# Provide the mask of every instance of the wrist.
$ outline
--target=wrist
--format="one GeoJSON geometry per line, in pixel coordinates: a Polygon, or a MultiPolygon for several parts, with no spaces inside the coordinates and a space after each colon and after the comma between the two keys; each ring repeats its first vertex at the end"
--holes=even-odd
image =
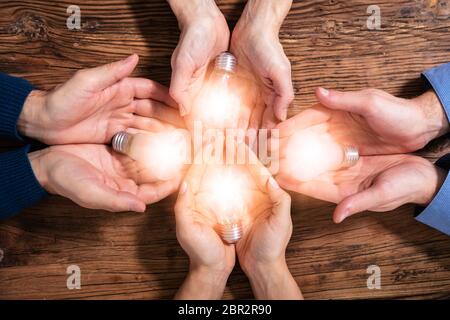
{"type": "Polygon", "coordinates": [[[292,276],[284,259],[268,264],[255,264],[252,268],[248,268],[246,273],[250,281],[251,286],[255,296],[258,299],[301,299],[303,298],[300,290],[295,280],[292,276]]]}
{"type": "Polygon", "coordinates": [[[292,0],[279,0],[275,1],[257,0],[249,0],[237,24],[236,29],[248,30],[255,29],[266,33],[268,32],[277,35],[285,18],[289,11],[292,4],[292,0]]]}
{"type": "Polygon", "coordinates": [[[28,96],[25,102],[17,123],[17,128],[20,134],[34,139],[41,140],[42,138],[42,133],[46,130],[45,125],[45,109],[47,94],[45,91],[33,90],[28,96]]]}
{"type": "Polygon", "coordinates": [[[33,172],[37,180],[42,187],[48,191],[48,176],[46,168],[46,163],[47,155],[49,152],[49,148],[29,153],[28,156],[33,172]]]}
{"type": "Polygon", "coordinates": [[[205,300],[220,299],[223,294],[229,274],[229,273],[220,271],[216,269],[202,266],[193,266],[191,263],[190,269],[186,278],[175,297],[177,299],[200,299],[205,300]]]}
{"type": "Polygon", "coordinates": [[[423,159],[424,163],[424,166],[422,171],[424,179],[424,188],[421,188],[420,192],[418,193],[417,197],[413,203],[424,206],[428,205],[435,197],[437,193],[438,193],[444,182],[448,173],[448,172],[428,162],[428,160],[423,159]]]}
{"type": "Polygon", "coordinates": [[[182,0],[168,0],[170,6],[172,10],[177,18],[179,25],[180,30],[186,29],[189,25],[199,21],[199,19],[206,18],[218,19],[220,18],[225,19],[214,1],[215,0],[192,0],[188,1],[182,0]]]}
{"type": "Polygon", "coordinates": [[[425,144],[434,139],[445,134],[449,131],[449,120],[440,101],[438,97],[433,90],[429,90],[413,100],[422,113],[424,126],[423,132],[423,136],[425,144]]]}

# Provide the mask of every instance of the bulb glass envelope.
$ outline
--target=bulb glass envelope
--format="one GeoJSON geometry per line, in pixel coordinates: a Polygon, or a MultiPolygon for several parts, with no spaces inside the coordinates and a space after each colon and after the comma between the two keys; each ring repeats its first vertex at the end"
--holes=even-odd
{"type": "Polygon", "coordinates": [[[356,148],[344,146],[338,143],[335,138],[328,133],[325,125],[317,125],[312,127],[298,131],[290,137],[285,149],[285,157],[286,165],[290,170],[292,177],[300,181],[309,181],[325,173],[343,168],[344,167],[353,165],[358,159],[356,148]],[[350,155],[346,152],[352,152],[350,155]],[[351,157],[349,162],[349,155],[351,157]]]}

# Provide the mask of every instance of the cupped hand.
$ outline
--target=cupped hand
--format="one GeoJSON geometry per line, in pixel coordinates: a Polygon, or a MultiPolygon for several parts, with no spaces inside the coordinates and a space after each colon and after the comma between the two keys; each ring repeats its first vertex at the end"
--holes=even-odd
{"type": "Polygon", "coordinates": [[[266,30],[268,26],[261,26],[253,22],[249,22],[241,17],[232,34],[230,51],[235,55],[241,68],[254,75],[253,81],[258,84],[260,101],[258,107],[254,109],[250,123],[250,127],[258,128],[261,123],[263,127],[272,128],[279,120],[285,120],[287,116],[287,110],[294,97],[294,93],[291,75],[291,66],[289,61],[285,54],[278,37],[278,29],[274,29],[266,30]]]}
{"type": "Polygon", "coordinates": [[[33,91],[27,99],[18,122],[18,129],[22,134],[39,140],[49,145],[79,143],[108,143],[114,134],[129,127],[135,127],[147,117],[154,117],[171,122],[178,126],[183,126],[183,120],[179,117],[177,108],[166,108],[167,105],[172,106],[176,105],[169,95],[168,89],[151,80],[139,78],[128,78],[138,63],[138,55],[131,55],[127,59],[95,68],[81,70],[65,83],[50,92],[33,91]]]}
{"type": "Polygon", "coordinates": [[[225,19],[215,5],[207,12],[203,13],[198,13],[195,17],[191,17],[185,21],[180,21],[181,35],[177,46],[172,55],[171,63],[172,67],[172,74],[170,88],[170,94],[179,105],[181,116],[190,114],[192,102],[202,87],[210,62],[218,55],[228,49],[229,39],[229,29],[225,19]]]}
{"type": "Polygon", "coordinates": [[[202,164],[193,164],[189,170],[181,186],[178,198],[175,206],[176,226],[177,238],[180,244],[190,258],[191,269],[201,269],[208,270],[208,273],[212,273],[221,275],[226,279],[233,269],[235,262],[235,246],[224,243],[215,230],[216,224],[214,217],[207,213],[197,199],[198,194],[205,168],[202,164]]]}
{"type": "Polygon", "coordinates": [[[352,215],[366,210],[380,212],[390,211],[406,203],[413,203],[423,205],[428,204],[434,197],[445,179],[445,172],[421,157],[411,155],[401,154],[402,155],[362,156],[354,167],[324,173],[310,181],[300,181],[293,179],[289,168],[283,165],[283,158],[280,162],[280,171],[276,178],[279,183],[283,188],[319,199],[332,202],[338,204],[334,211],[333,219],[337,224],[352,215]]]}
{"type": "Polygon", "coordinates": [[[410,100],[395,97],[381,90],[369,89],[352,92],[342,92],[318,88],[315,93],[322,106],[318,105],[295,116],[279,126],[281,136],[286,136],[297,130],[321,123],[326,123],[329,132],[343,143],[353,145],[359,148],[359,152],[363,155],[390,154],[412,152],[422,148],[431,140],[447,132],[448,128],[448,121],[441,105],[434,92],[429,91],[418,97],[410,100]]]}
{"type": "MultiPolygon", "coordinates": [[[[155,177],[154,168],[149,168],[146,163],[137,161],[114,151],[109,146],[92,144],[75,144],[54,146],[30,154],[30,159],[33,170],[40,184],[50,193],[69,198],[80,206],[92,209],[102,209],[114,212],[125,211],[131,211],[144,212],[146,205],[159,201],[177,190],[187,167],[182,167],[178,173],[173,175],[169,180],[159,180],[155,177]]],[[[155,119],[146,118],[146,123],[141,123],[140,129],[155,130],[172,130],[172,125],[164,124],[155,119]]]]}

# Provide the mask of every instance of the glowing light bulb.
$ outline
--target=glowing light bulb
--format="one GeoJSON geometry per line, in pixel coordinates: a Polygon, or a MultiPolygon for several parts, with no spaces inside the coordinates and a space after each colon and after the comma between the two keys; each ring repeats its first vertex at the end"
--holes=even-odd
{"type": "Polygon", "coordinates": [[[336,142],[330,134],[312,129],[306,129],[298,132],[291,136],[286,147],[286,154],[285,156],[290,173],[294,178],[300,181],[309,181],[327,172],[337,170],[355,165],[359,158],[359,153],[357,148],[353,146],[343,146],[336,142]]]}
{"type": "Polygon", "coordinates": [[[182,169],[183,165],[187,163],[186,159],[188,152],[188,144],[190,140],[185,131],[186,130],[177,129],[169,132],[141,132],[133,134],[123,131],[115,134],[112,140],[112,146],[115,151],[122,153],[139,162],[144,167],[150,170],[156,179],[161,180],[169,180],[177,176],[182,169]]]}
{"type": "Polygon", "coordinates": [[[209,204],[210,210],[215,216],[217,223],[217,229],[219,234],[224,241],[230,244],[236,243],[242,236],[242,220],[246,210],[246,190],[247,188],[245,178],[236,166],[218,166],[205,178],[203,188],[206,193],[207,201],[209,204]]]}
{"type": "Polygon", "coordinates": [[[209,77],[205,82],[200,92],[194,101],[192,113],[194,120],[200,121],[207,127],[217,129],[233,128],[237,127],[239,118],[241,99],[238,88],[236,87],[235,78],[236,59],[230,52],[223,52],[215,59],[214,68],[209,77]]]}

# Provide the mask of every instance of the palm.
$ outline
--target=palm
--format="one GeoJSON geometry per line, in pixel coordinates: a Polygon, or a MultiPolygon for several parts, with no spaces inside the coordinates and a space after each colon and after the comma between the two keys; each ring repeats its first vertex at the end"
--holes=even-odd
{"type": "MultiPolygon", "coordinates": [[[[398,117],[379,114],[374,118],[361,116],[356,114],[338,110],[334,110],[326,108],[319,104],[309,108],[278,126],[280,133],[280,146],[284,145],[289,139],[291,135],[297,131],[320,124],[328,134],[330,134],[336,141],[342,145],[354,146],[358,148],[361,155],[389,154],[402,153],[412,150],[417,147],[407,143],[412,140],[420,144],[421,140],[411,139],[412,129],[408,132],[405,127],[411,127],[405,123],[394,123],[398,117]],[[406,129],[398,128],[404,126],[406,129]]],[[[415,125],[413,121],[411,126],[415,125]]]]}
{"type": "MultiPolygon", "coordinates": [[[[151,203],[159,200],[168,194],[175,191],[178,186],[181,179],[181,172],[178,177],[166,182],[159,182],[152,179],[148,169],[144,167],[141,163],[134,161],[127,157],[116,153],[106,146],[100,145],[66,145],[60,146],[50,147],[56,166],[55,164],[52,170],[53,181],[60,181],[54,184],[56,189],[50,191],[68,197],[78,203],[83,201],[83,196],[73,193],[69,190],[78,190],[82,193],[86,190],[86,186],[94,185],[105,186],[112,190],[126,192],[133,194],[146,203],[151,203]],[[136,172],[142,173],[137,179],[136,172]]],[[[82,206],[89,207],[89,204],[81,203],[82,206]]]]}
{"type": "Polygon", "coordinates": [[[281,171],[277,179],[282,187],[316,198],[334,203],[338,203],[350,196],[374,187],[379,191],[378,197],[384,200],[382,204],[378,204],[370,209],[372,211],[389,211],[405,203],[404,199],[409,194],[413,194],[417,191],[422,194],[423,176],[419,168],[426,166],[426,160],[410,155],[390,155],[386,156],[365,156],[361,157],[357,164],[353,167],[323,174],[311,181],[301,182],[293,180],[284,169],[281,163],[281,171]]]}
{"type": "MultiPolygon", "coordinates": [[[[51,116],[59,132],[58,139],[66,143],[70,143],[74,141],[88,141],[92,143],[102,143],[109,142],[111,138],[116,132],[124,130],[128,127],[133,126],[135,118],[133,114],[136,110],[136,106],[137,100],[134,99],[134,89],[130,82],[123,80],[103,90],[97,92],[93,92],[83,88],[68,91],[64,90],[64,86],[60,89],[50,94],[49,99],[49,110],[51,110],[51,116]],[[61,99],[63,94],[65,103],[61,105],[57,105],[61,99]]],[[[70,86],[69,82],[65,86],[70,86]]]]}

